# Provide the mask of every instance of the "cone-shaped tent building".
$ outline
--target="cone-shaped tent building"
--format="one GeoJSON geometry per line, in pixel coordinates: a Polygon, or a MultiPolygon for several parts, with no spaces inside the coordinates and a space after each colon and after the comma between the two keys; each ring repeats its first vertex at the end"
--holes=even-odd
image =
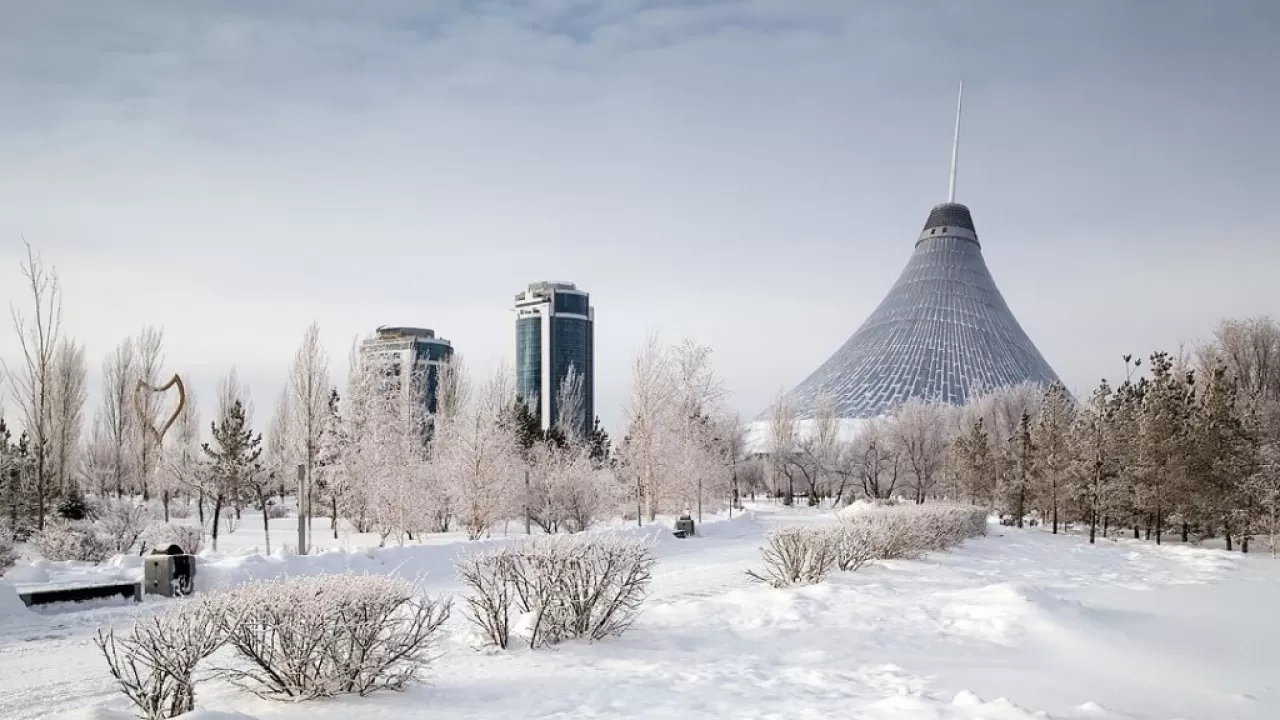
{"type": "Polygon", "coordinates": [[[1029,381],[1047,385],[1059,379],[1019,324],[998,289],[986,265],[970,211],[962,204],[946,203],[933,208],[905,269],[882,302],[842,347],[793,391],[801,418],[812,418],[816,399],[824,393],[834,397],[838,418],[869,418],[887,414],[912,397],[963,405],[973,391],[1009,386],[1029,381]]]}

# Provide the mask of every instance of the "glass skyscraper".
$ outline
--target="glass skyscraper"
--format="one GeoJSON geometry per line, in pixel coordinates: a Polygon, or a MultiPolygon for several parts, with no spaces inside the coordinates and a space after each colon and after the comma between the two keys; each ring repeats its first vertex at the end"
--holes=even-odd
{"type": "Polygon", "coordinates": [[[594,416],[594,359],[593,336],[594,311],[588,294],[571,283],[555,282],[536,282],[515,297],[516,325],[516,392],[527,403],[545,430],[554,423],[558,413],[558,391],[571,366],[582,378],[584,400],[579,429],[584,435],[590,430],[594,416]]]}
{"type": "Polygon", "coordinates": [[[392,389],[403,390],[406,379],[417,376],[422,379],[422,386],[410,390],[421,392],[428,412],[434,414],[437,409],[439,374],[439,366],[452,357],[453,349],[450,341],[437,337],[434,331],[426,328],[391,326],[382,326],[377,329],[374,336],[361,343],[360,352],[365,362],[376,362],[381,365],[392,389]]]}

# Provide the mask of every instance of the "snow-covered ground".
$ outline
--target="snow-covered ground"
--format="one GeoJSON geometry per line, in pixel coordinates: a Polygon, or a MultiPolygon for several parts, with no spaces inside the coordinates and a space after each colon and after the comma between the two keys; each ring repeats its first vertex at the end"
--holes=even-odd
{"type": "MultiPolygon", "coordinates": [[[[426,683],[403,693],[291,705],[258,699],[216,680],[198,687],[200,708],[240,712],[265,720],[398,720],[404,718],[907,718],[1004,720],[1026,718],[1242,720],[1280,717],[1280,625],[1273,618],[1280,601],[1280,560],[1194,548],[1124,541],[1089,546],[1082,538],[993,526],[991,535],[921,561],[883,563],[806,589],[773,590],[748,583],[743,571],[756,563],[762,535],[773,524],[818,521],[822,516],[761,506],[755,514],[732,522],[704,523],[704,537],[679,541],[654,528],[660,559],[647,611],[626,636],[593,644],[568,644],[549,650],[489,653],[472,650],[459,619],[426,683]]],[[[0,617],[0,718],[107,718],[103,708],[126,710],[90,640],[96,627],[163,606],[152,599],[138,606],[111,602],[91,608],[0,617]]],[[[432,593],[457,590],[448,567],[465,542],[325,554],[310,558],[212,557],[200,569],[207,587],[280,572],[326,572],[346,568],[419,577],[432,593]]]]}

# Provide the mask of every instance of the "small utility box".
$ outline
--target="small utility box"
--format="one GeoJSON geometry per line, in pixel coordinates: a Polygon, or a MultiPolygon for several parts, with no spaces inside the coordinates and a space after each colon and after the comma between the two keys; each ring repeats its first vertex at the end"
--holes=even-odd
{"type": "Polygon", "coordinates": [[[144,570],[144,593],[155,594],[167,597],[173,597],[189,595],[193,592],[196,567],[194,556],[183,552],[182,548],[175,544],[155,548],[145,559],[144,570]]]}
{"type": "Polygon", "coordinates": [[[677,538],[684,538],[693,536],[695,533],[695,524],[693,519],[688,515],[683,515],[675,521],[674,533],[677,538]]]}

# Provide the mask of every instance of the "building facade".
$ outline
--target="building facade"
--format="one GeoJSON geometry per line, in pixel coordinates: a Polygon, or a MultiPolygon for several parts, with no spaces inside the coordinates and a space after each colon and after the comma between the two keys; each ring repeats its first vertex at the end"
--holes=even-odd
{"type": "Polygon", "coordinates": [[[793,391],[802,418],[811,418],[819,395],[833,397],[839,417],[855,419],[887,415],[911,398],[961,405],[975,392],[1031,382],[1046,386],[1060,379],[1022,328],[998,288],[986,264],[970,210],[965,206],[951,201],[933,208],[915,242],[913,252],[900,276],[881,303],[837,351],[793,391]]]}
{"type": "Polygon", "coordinates": [[[594,416],[594,309],[591,305],[589,294],[570,283],[556,282],[536,282],[515,297],[516,326],[515,340],[516,392],[537,416],[543,429],[551,428],[558,414],[559,389],[571,367],[582,378],[583,410],[579,427],[584,436],[590,430],[594,416]]]}
{"type": "Polygon", "coordinates": [[[366,363],[376,363],[382,367],[389,389],[406,390],[405,383],[414,378],[420,379],[422,386],[411,389],[422,393],[427,412],[434,414],[437,409],[440,366],[453,356],[453,348],[449,340],[437,337],[433,330],[425,328],[393,326],[382,326],[377,329],[374,336],[363,341],[360,348],[361,360],[366,363]]]}

